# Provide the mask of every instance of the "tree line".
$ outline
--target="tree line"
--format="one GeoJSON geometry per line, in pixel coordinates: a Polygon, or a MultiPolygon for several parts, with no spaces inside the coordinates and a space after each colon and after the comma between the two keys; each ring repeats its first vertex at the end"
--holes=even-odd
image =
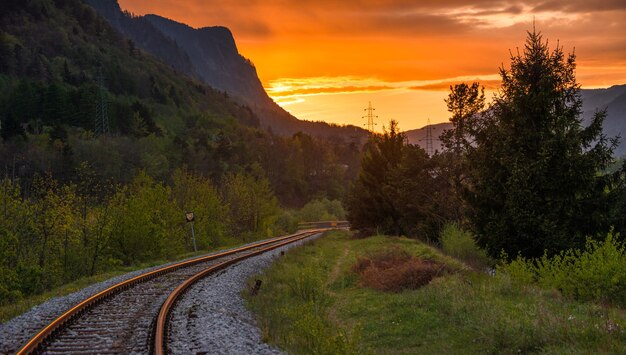
{"type": "Polygon", "coordinates": [[[436,241],[443,225],[453,221],[472,231],[478,245],[486,249],[492,257],[509,256],[539,257],[544,254],[553,255],[570,248],[583,249],[587,237],[604,236],[612,228],[619,232],[624,232],[626,199],[624,166],[618,169],[611,168],[615,161],[612,155],[619,139],[602,134],[602,124],[607,112],[601,109],[596,112],[589,125],[583,127],[580,88],[575,77],[575,54],[566,55],[561,47],[551,49],[539,33],[534,30],[528,34],[524,50],[511,56],[510,68],[500,68],[502,84],[492,103],[486,105],[484,91],[479,83],[453,85],[446,101],[454,128],[442,133],[443,150],[430,157],[420,147],[408,144],[393,120],[383,135],[375,135],[366,147],[361,170],[346,199],[346,206],[352,226],[371,232],[411,235],[436,241]]]}
{"type": "Polygon", "coordinates": [[[90,276],[121,266],[131,266],[154,260],[169,259],[193,250],[189,228],[184,212],[193,211],[196,217],[194,224],[198,249],[203,250],[273,236],[293,226],[277,224],[282,212],[266,178],[253,173],[228,174],[218,189],[211,181],[183,169],[175,169],[167,184],[158,182],[141,171],[129,185],[102,183],[88,164],[84,163],[77,172],[77,183],[61,184],[50,176],[36,175],[28,198],[23,195],[19,182],[4,178],[0,183],[0,304],[27,295],[36,294],[84,276],[90,276]]]}

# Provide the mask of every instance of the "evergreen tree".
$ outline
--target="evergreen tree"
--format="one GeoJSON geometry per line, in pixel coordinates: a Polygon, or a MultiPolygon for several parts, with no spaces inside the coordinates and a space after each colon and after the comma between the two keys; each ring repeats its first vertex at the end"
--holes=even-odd
{"type": "Polygon", "coordinates": [[[479,82],[473,82],[471,86],[465,83],[450,86],[450,94],[445,100],[448,110],[452,115],[450,120],[454,128],[444,131],[440,137],[444,151],[438,157],[439,164],[447,177],[450,186],[448,190],[452,193],[446,196],[452,198],[450,207],[453,211],[453,219],[457,223],[462,223],[466,208],[462,198],[463,185],[468,167],[465,154],[472,144],[472,132],[475,131],[479,116],[485,105],[484,87],[480,87],[479,82]]]}
{"type": "Polygon", "coordinates": [[[398,129],[397,122],[391,121],[389,131],[385,130],[384,134],[372,137],[365,149],[360,172],[346,199],[347,218],[353,227],[367,233],[375,232],[388,234],[413,236],[429,240],[437,239],[440,229],[446,221],[452,220],[453,212],[450,191],[449,178],[446,170],[441,168],[441,163],[438,155],[432,158],[419,146],[407,144],[405,137],[398,129]]]}
{"type": "Polygon", "coordinates": [[[347,198],[347,217],[353,228],[361,230],[375,230],[384,233],[402,234],[400,223],[401,214],[391,192],[389,186],[391,182],[393,173],[401,163],[403,153],[405,137],[399,130],[397,122],[391,120],[389,130],[385,130],[383,134],[373,136],[365,147],[365,151],[361,164],[361,170],[347,198]]]}
{"type": "Polygon", "coordinates": [[[460,155],[464,149],[470,145],[468,139],[479,113],[484,109],[485,102],[484,87],[480,87],[479,82],[474,82],[471,86],[465,83],[457,84],[450,87],[451,92],[445,101],[447,105],[448,110],[453,116],[449,119],[453,125],[453,129],[445,130],[440,138],[446,150],[453,151],[456,155],[460,155]]]}
{"type": "Polygon", "coordinates": [[[583,246],[586,236],[609,230],[605,218],[607,214],[606,191],[609,177],[599,174],[609,165],[616,139],[608,139],[602,135],[602,122],[606,115],[605,111],[597,112],[588,127],[582,127],[580,87],[575,78],[575,54],[565,55],[561,47],[550,50],[540,33],[529,31],[523,52],[512,56],[510,69],[501,68],[502,87],[491,108],[475,122],[472,132],[473,145],[466,145],[472,178],[466,197],[471,208],[469,217],[479,244],[487,249],[492,256],[498,256],[502,249],[512,258],[519,253],[528,257],[542,256],[545,249],[550,255],[566,248],[583,246]]]}
{"type": "Polygon", "coordinates": [[[4,119],[0,119],[0,136],[5,140],[9,139],[16,136],[20,136],[26,140],[26,135],[23,128],[20,123],[10,111],[4,119]]]}

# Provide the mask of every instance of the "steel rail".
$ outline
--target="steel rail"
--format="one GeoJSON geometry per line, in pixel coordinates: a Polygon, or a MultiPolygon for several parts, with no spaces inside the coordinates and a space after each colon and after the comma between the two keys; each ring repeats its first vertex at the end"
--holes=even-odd
{"type": "Polygon", "coordinates": [[[102,302],[108,298],[118,293],[126,290],[139,283],[144,282],[179,269],[244,251],[275,243],[305,235],[307,236],[321,230],[306,230],[290,235],[275,238],[252,244],[205,256],[195,258],[160,268],[137,276],[112,286],[89,297],[62,314],[41,330],[23,346],[17,353],[18,355],[31,354],[43,350],[43,345],[65,327],[88,310],[102,302]]]}
{"type": "Polygon", "coordinates": [[[291,239],[233,258],[212,266],[206,269],[201,271],[190,277],[182,283],[173,291],[170,294],[161,307],[157,318],[154,337],[153,350],[155,355],[162,355],[168,352],[166,348],[167,340],[167,329],[170,315],[176,303],[189,287],[201,279],[240,261],[266,252],[303,239],[327,230],[326,228],[307,232],[300,236],[292,236],[291,239]]]}

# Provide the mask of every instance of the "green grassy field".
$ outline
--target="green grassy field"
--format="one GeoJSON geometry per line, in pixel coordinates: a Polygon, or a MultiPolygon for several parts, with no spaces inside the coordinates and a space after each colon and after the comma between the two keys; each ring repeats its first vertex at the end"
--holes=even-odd
{"type": "Polygon", "coordinates": [[[420,242],[404,238],[377,236],[364,239],[350,239],[348,232],[333,232],[312,243],[291,251],[257,278],[263,279],[263,286],[257,296],[246,295],[249,307],[255,312],[265,340],[291,353],[352,353],[411,354],[524,353],[626,353],[626,312],[622,309],[575,301],[562,297],[558,291],[516,286],[503,276],[490,276],[473,271],[455,260],[420,242]],[[423,259],[430,259],[448,264],[455,271],[435,279],[425,287],[396,293],[381,292],[362,286],[352,268],[358,258],[389,247],[397,247],[423,259]]]}

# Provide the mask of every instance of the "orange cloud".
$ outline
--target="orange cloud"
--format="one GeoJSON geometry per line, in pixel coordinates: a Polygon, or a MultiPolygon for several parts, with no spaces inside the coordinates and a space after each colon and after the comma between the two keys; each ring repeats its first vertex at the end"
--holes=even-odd
{"type": "Polygon", "coordinates": [[[345,86],[341,87],[312,88],[300,88],[286,91],[271,93],[272,98],[290,96],[314,95],[319,94],[346,93],[357,92],[370,92],[375,91],[390,90],[394,88],[387,86],[369,86],[365,87],[351,86],[345,86]]]}
{"type": "MultiPolygon", "coordinates": [[[[439,98],[457,78],[481,78],[488,89],[495,89],[497,78],[487,76],[497,74],[499,66],[507,66],[510,60],[509,49],[523,48],[526,31],[532,28],[533,19],[553,47],[558,41],[568,52],[575,48],[579,64],[577,75],[583,87],[598,87],[626,83],[626,2],[622,0],[589,1],[585,0],[374,0],[350,1],[326,0],[212,0],[120,0],[121,7],[138,14],[154,13],[197,27],[224,25],[232,30],[241,53],[255,63],[259,76],[271,96],[297,116],[306,118],[314,112],[320,120],[322,113],[333,117],[332,109],[340,97],[347,106],[358,97],[367,102],[367,94],[383,98],[393,94],[393,107],[406,107],[406,120],[417,120],[409,103],[429,108],[428,115],[445,118],[445,104],[439,98]],[[344,84],[338,86],[326,85],[322,88],[301,85],[288,92],[272,91],[274,84],[288,78],[341,78],[348,76],[363,78],[377,78],[380,82],[360,85],[344,84]],[[432,92],[417,99],[415,95],[426,91],[432,92]],[[330,110],[319,108],[325,101],[330,110]],[[398,85],[407,91],[396,90],[398,85]],[[405,106],[400,98],[408,100],[405,106]],[[379,86],[392,86],[393,90],[379,86]],[[437,99],[437,103],[425,102],[437,99]],[[313,102],[318,108],[313,111],[313,102]]],[[[363,102],[354,102],[354,107],[360,107],[363,102]]],[[[347,115],[349,110],[345,109],[341,115],[347,115]]]]}

